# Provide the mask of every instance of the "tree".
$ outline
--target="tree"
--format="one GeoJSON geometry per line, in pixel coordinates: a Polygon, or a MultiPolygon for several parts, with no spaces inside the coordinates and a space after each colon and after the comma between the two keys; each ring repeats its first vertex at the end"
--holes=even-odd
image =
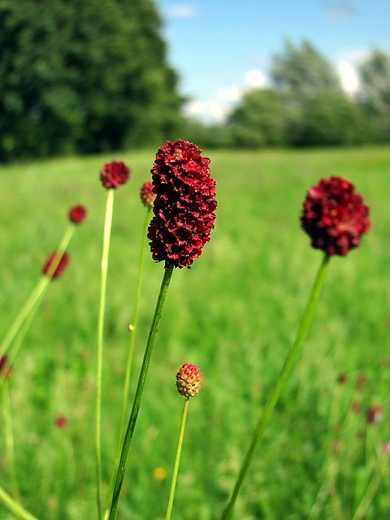
{"type": "Polygon", "coordinates": [[[299,99],[304,99],[312,96],[321,91],[340,92],[341,90],[340,84],[336,74],[329,62],[308,42],[303,41],[301,48],[295,46],[290,42],[286,43],[284,54],[275,54],[273,57],[273,64],[271,74],[274,83],[277,90],[287,97],[293,97],[299,99]]]}
{"type": "Polygon", "coordinates": [[[322,146],[333,145],[350,145],[362,143],[367,136],[367,129],[361,109],[358,104],[349,99],[341,93],[324,91],[316,94],[316,95],[306,99],[303,110],[303,124],[300,139],[296,144],[307,146],[318,145],[322,146]]]}
{"type": "Polygon", "coordinates": [[[360,101],[368,117],[376,128],[379,139],[390,141],[390,56],[379,50],[374,50],[369,58],[361,65],[360,70],[362,89],[360,101]]]}
{"type": "Polygon", "coordinates": [[[276,89],[282,97],[288,113],[287,119],[289,142],[293,144],[301,144],[304,131],[305,119],[305,107],[309,101],[316,98],[320,93],[325,92],[340,94],[342,91],[339,80],[330,63],[308,42],[304,41],[300,47],[294,46],[291,42],[287,42],[283,54],[277,54],[273,56],[273,62],[271,76],[276,89]]]}
{"type": "Polygon", "coordinates": [[[277,92],[271,89],[252,89],[244,95],[240,104],[232,113],[229,117],[228,123],[232,130],[234,144],[241,147],[258,148],[269,146],[275,146],[284,144],[286,140],[286,111],[281,99],[277,92]]]}
{"type": "Polygon", "coordinates": [[[166,46],[160,34],[161,22],[153,0],[17,0],[0,0],[0,159],[29,154],[45,155],[70,150],[89,152],[155,142],[171,135],[180,119],[181,99],[177,93],[177,75],[166,61],[166,46]]]}

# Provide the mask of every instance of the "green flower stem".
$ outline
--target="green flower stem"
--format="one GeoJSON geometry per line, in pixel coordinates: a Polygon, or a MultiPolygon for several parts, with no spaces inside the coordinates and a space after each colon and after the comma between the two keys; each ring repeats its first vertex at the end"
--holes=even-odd
{"type": "Polygon", "coordinates": [[[14,441],[12,417],[9,391],[8,378],[4,384],[2,390],[3,411],[4,429],[5,441],[8,465],[9,467],[9,474],[10,484],[12,487],[12,493],[15,499],[19,499],[20,495],[17,480],[15,458],[14,441]]]}
{"type": "Polygon", "coordinates": [[[0,486],[0,500],[18,519],[23,520],[39,520],[26,510],[17,502],[0,486]]]}
{"type": "Polygon", "coordinates": [[[95,438],[96,471],[97,483],[97,499],[98,519],[102,519],[102,504],[101,500],[102,490],[102,473],[101,450],[101,411],[102,389],[103,342],[104,320],[106,297],[108,258],[110,243],[114,197],[114,189],[109,189],[107,197],[105,220],[103,240],[103,247],[101,267],[101,288],[98,327],[97,350],[97,364],[96,387],[96,415],[95,438]]]}
{"type": "MultiPolygon", "coordinates": [[[[9,367],[13,365],[19,351],[32,322],[39,307],[41,300],[43,299],[44,293],[41,293],[39,297],[36,301],[34,306],[32,307],[14,341],[10,350],[8,362],[9,367]]],[[[0,378],[0,389],[1,389],[6,380],[4,378],[0,378]]]]}
{"type": "MultiPolygon", "coordinates": [[[[110,479],[109,490],[110,496],[112,493],[114,482],[116,468],[118,466],[125,427],[126,413],[129,392],[131,371],[133,358],[136,335],[138,323],[139,308],[141,293],[142,277],[148,226],[150,221],[150,215],[152,208],[148,206],[146,213],[145,219],[143,224],[142,239],[139,258],[137,279],[136,284],[136,291],[133,318],[129,328],[130,332],[130,339],[126,367],[122,407],[119,430],[114,463],[110,479]]],[[[108,516],[108,507],[106,513],[108,516]]]]}
{"type": "Polygon", "coordinates": [[[34,307],[36,303],[44,294],[53,275],[53,274],[58,266],[63,254],[66,249],[73,234],[75,226],[70,223],[59,246],[56,251],[55,256],[52,262],[49,270],[47,274],[42,276],[37,285],[24,305],[15,319],[8,332],[1,343],[0,350],[1,355],[5,354],[26,318],[34,307]]]}
{"type": "Polygon", "coordinates": [[[158,329],[172,274],[174,268],[165,268],[164,275],[161,286],[151,327],[146,347],[137,387],[131,412],[123,443],[120,461],[118,467],[115,485],[110,509],[109,520],[114,520],[116,516],[120,492],[122,487],[127,457],[135,427],[140,406],[143,391],[153,348],[158,329]]]}
{"type": "Polygon", "coordinates": [[[168,503],[166,516],[166,520],[170,520],[172,511],[175,492],[177,480],[179,465],[181,456],[182,447],[184,436],[186,421],[188,413],[189,397],[186,397],[184,403],[181,421],[177,448],[172,478],[170,491],[168,503]]]}
{"type": "Polygon", "coordinates": [[[255,454],[256,449],[261,439],[267,424],[270,418],[278,400],[290,376],[300,351],[314,314],[324,282],[326,271],[329,261],[329,256],[325,255],[320,266],[303,316],[300,323],[295,341],[286,359],[278,379],[272,392],[266,404],[255,431],[249,448],[243,463],[231,497],[222,515],[221,520],[227,520],[231,518],[235,503],[255,454]]]}
{"type": "MultiPolygon", "coordinates": [[[[363,520],[370,506],[370,505],[374,498],[383,478],[384,471],[388,456],[383,450],[381,454],[378,458],[377,463],[375,470],[372,475],[370,481],[362,498],[351,520],[363,520]]],[[[376,443],[377,445],[376,439],[372,439],[374,440],[374,447],[376,443]]],[[[371,433],[367,430],[367,437],[371,433]]],[[[367,429],[370,430],[370,427],[367,429]]]]}

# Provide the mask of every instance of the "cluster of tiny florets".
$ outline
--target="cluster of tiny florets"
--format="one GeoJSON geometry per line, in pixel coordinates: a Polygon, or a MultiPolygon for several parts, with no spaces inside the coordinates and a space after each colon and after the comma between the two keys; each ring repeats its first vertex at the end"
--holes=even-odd
{"type": "Polygon", "coordinates": [[[152,208],[155,200],[156,199],[156,195],[153,191],[153,183],[149,181],[148,181],[143,184],[141,188],[140,193],[141,200],[145,207],[150,208],[152,208]]]}
{"type": "Polygon", "coordinates": [[[86,216],[86,208],[82,205],[78,205],[71,208],[68,215],[70,220],[73,224],[77,225],[81,224],[84,220],[86,216]]]}
{"type": "Polygon", "coordinates": [[[321,180],[318,185],[310,188],[303,206],[303,212],[300,220],[302,227],[311,239],[311,245],[315,248],[323,250],[328,255],[345,255],[353,248],[359,246],[362,234],[366,233],[370,228],[369,209],[363,202],[361,195],[355,193],[353,184],[346,180],[339,177],[332,177],[321,180]]]}
{"type": "MultiPolygon", "coordinates": [[[[68,253],[64,252],[62,255],[60,260],[53,274],[51,275],[52,279],[55,279],[60,277],[63,273],[67,266],[69,262],[69,257],[68,253]]],[[[50,269],[56,256],[56,252],[52,252],[54,253],[50,254],[45,263],[43,267],[43,274],[47,275],[50,273],[50,269]]]]}
{"type": "Polygon", "coordinates": [[[127,182],[129,178],[130,174],[130,169],[122,162],[111,161],[111,163],[103,165],[100,174],[100,178],[104,187],[108,189],[116,189],[127,182]]]}
{"type": "Polygon", "coordinates": [[[149,226],[148,235],[152,256],[155,261],[165,261],[165,267],[190,267],[194,259],[201,255],[203,246],[209,239],[211,230],[214,226],[215,214],[217,203],[215,199],[215,183],[210,174],[209,166],[210,160],[201,156],[201,151],[194,144],[180,140],[175,143],[169,141],[158,150],[152,170],[153,191],[156,195],[153,208],[154,216],[149,226]]]}
{"type": "Polygon", "coordinates": [[[182,395],[187,398],[196,396],[200,390],[202,381],[201,376],[202,374],[196,365],[190,364],[184,364],[176,374],[176,385],[178,392],[182,395]]]}

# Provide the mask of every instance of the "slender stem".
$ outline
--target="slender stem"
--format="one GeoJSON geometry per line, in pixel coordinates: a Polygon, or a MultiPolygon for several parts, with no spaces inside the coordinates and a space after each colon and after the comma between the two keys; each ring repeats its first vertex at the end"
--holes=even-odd
{"type": "Polygon", "coordinates": [[[10,482],[12,485],[14,498],[19,500],[20,496],[17,481],[15,458],[14,440],[11,407],[8,379],[4,378],[6,380],[2,388],[4,428],[5,439],[7,456],[9,468],[9,474],[10,482]]]}
{"type": "Polygon", "coordinates": [[[329,256],[325,255],[319,269],[304,313],[300,323],[295,341],[286,359],[278,379],[272,392],[266,404],[255,431],[249,448],[242,466],[231,497],[222,515],[221,520],[229,520],[231,517],[236,500],[253,459],[257,447],[261,439],[268,422],[285,385],[290,376],[308,330],[314,314],[325,278],[326,270],[329,260],[329,256]]]}
{"type": "Polygon", "coordinates": [[[141,293],[143,267],[145,252],[145,247],[147,236],[147,230],[150,220],[150,214],[152,208],[148,207],[146,213],[143,228],[141,245],[139,259],[136,286],[136,291],[133,315],[132,321],[129,327],[130,333],[130,339],[126,367],[123,395],[122,407],[119,430],[115,454],[114,462],[111,474],[109,488],[109,495],[110,497],[113,489],[116,468],[118,466],[125,427],[126,413],[130,383],[131,372],[138,321],[139,309],[141,293]]]}
{"type": "Polygon", "coordinates": [[[35,304],[44,293],[66,249],[73,234],[75,227],[73,224],[69,224],[68,227],[60,244],[56,251],[55,256],[50,266],[48,273],[42,276],[37,285],[15,319],[8,332],[1,343],[0,352],[2,355],[6,353],[11,343],[20,329],[27,316],[28,316],[35,304]]]}
{"type": "Polygon", "coordinates": [[[114,197],[114,190],[109,188],[107,198],[104,230],[102,259],[101,266],[101,288],[98,327],[97,355],[96,398],[96,429],[95,434],[96,464],[97,486],[97,497],[98,519],[102,519],[102,504],[101,500],[102,490],[102,472],[101,449],[101,411],[102,389],[103,342],[104,319],[106,296],[107,275],[108,265],[108,258],[110,243],[114,197]]]}
{"type": "Polygon", "coordinates": [[[178,442],[173,472],[170,491],[168,503],[166,516],[166,520],[170,520],[172,511],[177,479],[180,460],[184,436],[186,421],[188,413],[189,397],[186,397],[184,403],[181,421],[179,433],[178,442]]]}
{"type": "MultiPolygon", "coordinates": [[[[371,477],[370,481],[362,498],[351,520],[359,520],[363,519],[370,505],[374,498],[382,479],[383,463],[388,455],[383,452],[380,456],[377,461],[377,465],[371,477]]],[[[367,438],[369,433],[367,432],[367,438]]]]}
{"type": "Polygon", "coordinates": [[[0,500],[18,519],[23,520],[39,520],[26,510],[17,502],[0,486],[0,500]]]}
{"type": "Polygon", "coordinates": [[[116,481],[110,511],[109,520],[114,520],[116,516],[120,492],[122,487],[127,457],[135,427],[147,374],[151,356],[167,293],[173,270],[173,268],[165,268],[164,275],[161,286],[151,327],[140,373],[134,401],[123,443],[120,461],[118,467],[116,481]]]}

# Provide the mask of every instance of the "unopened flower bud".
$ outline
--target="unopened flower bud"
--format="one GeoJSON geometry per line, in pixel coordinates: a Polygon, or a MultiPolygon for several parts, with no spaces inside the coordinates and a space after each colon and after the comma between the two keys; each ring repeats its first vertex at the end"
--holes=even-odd
{"type": "Polygon", "coordinates": [[[196,396],[200,390],[202,381],[201,376],[202,374],[196,365],[188,364],[184,364],[180,369],[176,375],[176,384],[178,392],[182,395],[187,398],[196,396]]]}
{"type": "Polygon", "coordinates": [[[140,191],[140,195],[142,203],[148,208],[152,208],[154,203],[155,198],[156,200],[156,195],[153,191],[153,186],[152,182],[148,181],[143,184],[140,191]]]}
{"type": "Polygon", "coordinates": [[[86,214],[86,209],[83,205],[79,205],[71,208],[69,212],[69,219],[72,223],[76,225],[80,224],[84,221],[86,214]]]}

